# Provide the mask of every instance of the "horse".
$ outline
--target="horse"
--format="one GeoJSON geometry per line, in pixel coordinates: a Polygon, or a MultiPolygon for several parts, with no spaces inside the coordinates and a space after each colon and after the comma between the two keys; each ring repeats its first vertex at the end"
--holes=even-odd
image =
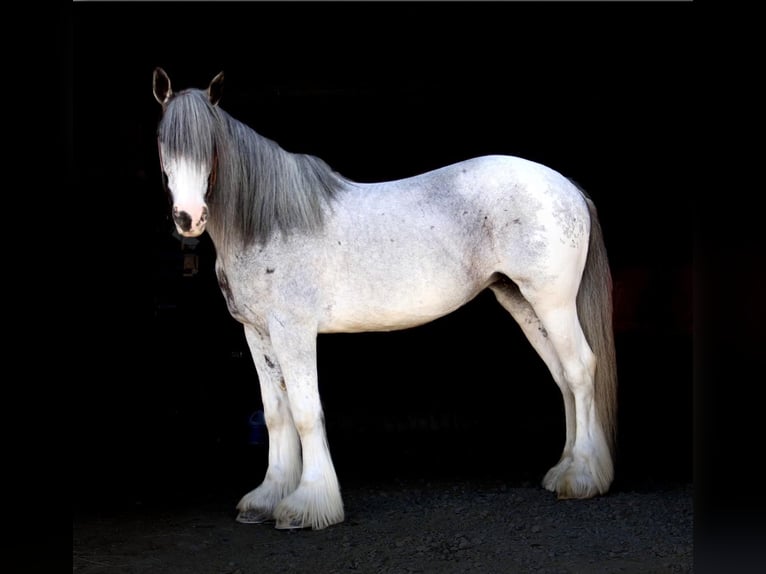
{"type": "Polygon", "coordinates": [[[578,185],[550,167],[508,154],[475,157],[403,179],[363,184],[340,175],[315,155],[289,152],[227,113],[219,105],[223,92],[223,71],[215,76],[206,89],[189,88],[175,92],[166,71],[158,67],[153,71],[153,95],[162,108],[156,133],[163,184],[172,204],[172,220],[180,236],[196,237],[207,231],[216,250],[215,275],[231,316],[242,325],[258,378],[268,436],[268,465],[262,482],[238,501],[236,520],[243,523],[274,523],[276,529],[322,529],[344,521],[344,507],[338,479],[330,454],[318,388],[317,343],[318,334],[400,330],[419,326],[457,310],[487,288],[517,323],[546,366],[563,397],[566,434],[562,457],[543,477],[542,486],[562,499],[583,499],[607,493],[613,480],[616,430],[617,383],[612,311],[612,281],[603,235],[594,203],[578,185]]]}

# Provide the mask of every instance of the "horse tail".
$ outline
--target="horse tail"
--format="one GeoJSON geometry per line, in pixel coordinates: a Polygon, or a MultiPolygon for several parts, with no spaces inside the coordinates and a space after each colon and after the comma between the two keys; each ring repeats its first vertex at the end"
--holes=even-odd
{"type": "Polygon", "coordinates": [[[613,320],[612,279],[600,223],[594,203],[583,193],[590,214],[591,226],[587,258],[576,301],[578,315],[587,341],[596,357],[595,385],[594,394],[597,416],[601,423],[611,454],[615,456],[617,424],[617,372],[613,320]]]}

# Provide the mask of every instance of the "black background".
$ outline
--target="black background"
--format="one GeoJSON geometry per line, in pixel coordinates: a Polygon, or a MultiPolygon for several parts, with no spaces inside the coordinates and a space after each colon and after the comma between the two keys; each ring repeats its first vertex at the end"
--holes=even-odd
{"type": "MultiPolygon", "coordinates": [[[[74,502],[87,506],[150,503],[230,491],[234,500],[261,480],[266,452],[248,443],[247,417],[261,405],[257,382],[240,327],[228,314],[212,273],[214,254],[206,235],[195,248],[201,271],[194,277],[182,276],[183,255],[191,249],[173,237],[168,203],[161,186],[154,134],[161,110],[151,93],[152,69],[163,66],[176,89],[205,86],[222,69],[226,76],[222,108],[290,151],[316,154],[345,176],[361,181],[396,179],[488,152],[517,155],[547,164],[582,184],[598,206],[616,285],[616,319],[620,388],[620,448],[615,489],[647,488],[692,478],[693,431],[692,254],[692,199],[699,189],[692,175],[695,83],[694,23],[690,4],[570,3],[174,3],[77,3],[73,4],[71,145],[74,187],[83,203],[86,278],[82,287],[87,303],[77,316],[85,331],[77,346],[83,365],[75,387],[74,502]]],[[[342,485],[351,481],[406,478],[477,477],[537,484],[563,448],[563,409],[557,387],[514,323],[490,296],[482,295],[458,312],[424,327],[398,333],[319,336],[319,371],[330,445],[342,485]]]]}

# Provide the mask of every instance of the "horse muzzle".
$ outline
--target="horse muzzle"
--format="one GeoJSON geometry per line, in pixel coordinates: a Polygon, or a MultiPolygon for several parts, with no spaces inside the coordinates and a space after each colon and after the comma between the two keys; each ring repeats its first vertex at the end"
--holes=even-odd
{"type": "Polygon", "coordinates": [[[178,233],[184,237],[196,237],[202,234],[205,230],[206,224],[208,217],[208,207],[204,205],[199,209],[191,209],[187,210],[181,209],[177,206],[173,207],[172,216],[177,229],[178,233]]]}

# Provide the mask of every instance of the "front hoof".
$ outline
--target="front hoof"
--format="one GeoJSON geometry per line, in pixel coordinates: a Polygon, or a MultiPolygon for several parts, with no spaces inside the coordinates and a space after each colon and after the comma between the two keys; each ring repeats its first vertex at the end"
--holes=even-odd
{"type": "Polygon", "coordinates": [[[339,523],[343,521],[344,517],[342,508],[334,514],[321,514],[315,511],[313,513],[284,503],[284,501],[275,510],[274,514],[276,521],[275,528],[283,530],[299,530],[303,529],[320,530],[339,523]]]}
{"type": "Polygon", "coordinates": [[[247,509],[249,510],[239,511],[235,521],[246,524],[261,524],[275,521],[271,512],[254,509],[247,509]]]}
{"type": "Polygon", "coordinates": [[[304,523],[303,521],[296,517],[286,517],[276,521],[275,528],[281,530],[298,530],[309,529],[312,527],[304,523]]]}

